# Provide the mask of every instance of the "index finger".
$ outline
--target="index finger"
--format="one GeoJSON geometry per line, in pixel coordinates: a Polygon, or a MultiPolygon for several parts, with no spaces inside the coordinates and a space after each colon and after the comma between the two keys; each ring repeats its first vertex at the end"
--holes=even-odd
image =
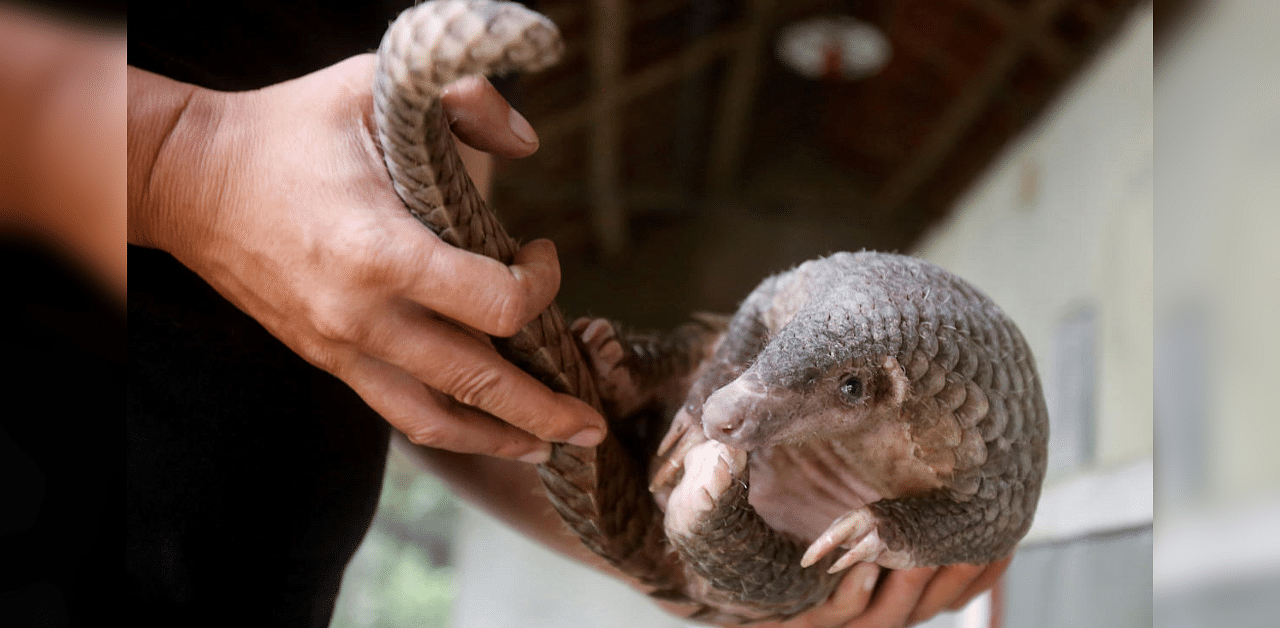
{"type": "Polygon", "coordinates": [[[390,312],[376,323],[376,327],[366,335],[363,350],[374,357],[409,372],[419,381],[467,406],[478,409],[546,441],[566,441],[576,445],[588,446],[597,444],[605,431],[604,422],[592,408],[582,401],[567,395],[556,393],[502,357],[490,345],[459,327],[406,305],[404,309],[390,312]]]}
{"type": "Polygon", "coordinates": [[[417,252],[412,261],[412,277],[405,296],[437,313],[493,336],[511,336],[550,305],[559,289],[560,269],[554,245],[548,240],[534,240],[519,250],[510,267],[488,257],[453,247],[428,232],[422,232],[424,244],[413,249],[417,252]]]}

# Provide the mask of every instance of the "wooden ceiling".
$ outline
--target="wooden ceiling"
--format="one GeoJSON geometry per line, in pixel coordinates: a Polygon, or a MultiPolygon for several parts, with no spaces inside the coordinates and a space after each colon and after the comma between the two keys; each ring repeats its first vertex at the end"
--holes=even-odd
{"type": "Polygon", "coordinates": [[[626,252],[637,225],[653,219],[670,220],[728,204],[740,211],[758,211],[761,180],[776,186],[833,186],[826,202],[844,214],[882,226],[880,239],[865,246],[905,250],[946,211],[1010,140],[1029,125],[1114,33],[1141,0],[867,0],[850,2],[759,0],[737,3],[720,0],[581,1],[545,0],[538,7],[559,25],[568,44],[566,57],[555,69],[521,80],[517,104],[540,132],[543,146],[534,158],[503,164],[494,203],[517,235],[551,235],[612,257],[626,252]],[[787,69],[772,54],[779,29],[808,16],[849,14],[877,25],[891,41],[893,58],[877,75],[853,82],[805,80],[787,69]],[[772,175],[799,164],[811,164],[801,176],[772,175]]]}

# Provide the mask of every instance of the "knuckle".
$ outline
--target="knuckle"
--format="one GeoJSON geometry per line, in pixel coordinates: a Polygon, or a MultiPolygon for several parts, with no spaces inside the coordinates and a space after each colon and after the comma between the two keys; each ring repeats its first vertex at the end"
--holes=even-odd
{"type": "Polygon", "coordinates": [[[371,248],[356,258],[356,262],[350,264],[346,279],[349,291],[367,298],[379,295],[402,294],[411,287],[415,279],[414,266],[415,260],[408,251],[412,245],[405,242],[405,238],[389,234],[377,239],[371,248]]]}
{"type": "Polygon", "coordinates": [[[341,344],[359,344],[364,338],[367,333],[360,321],[347,313],[330,311],[316,315],[313,324],[319,337],[329,342],[341,344]]]}
{"type": "Polygon", "coordinates": [[[490,454],[494,456],[509,459],[517,459],[529,453],[530,448],[528,444],[513,438],[494,446],[490,454]]]}
{"type": "Polygon", "coordinates": [[[544,440],[564,441],[570,438],[591,424],[581,424],[576,421],[556,412],[554,408],[547,406],[536,412],[531,412],[521,427],[544,440]]]}
{"type": "Polygon", "coordinates": [[[439,426],[433,423],[426,423],[415,427],[405,432],[405,436],[414,444],[431,447],[438,447],[446,443],[446,433],[439,426]]]}
{"type": "Polygon", "coordinates": [[[346,289],[332,289],[321,292],[313,297],[309,318],[317,339],[322,342],[338,346],[362,346],[368,339],[370,332],[366,312],[367,295],[346,289]]]}
{"type": "Polygon", "coordinates": [[[362,263],[355,265],[350,274],[350,280],[355,288],[362,290],[376,290],[391,287],[400,287],[396,285],[399,274],[395,265],[385,258],[385,252],[381,251],[368,255],[362,263]]]}
{"type": "Polygon", "coordinates": [[[296,340],[295,352],[309,363],[316,367],[341,378],[345,376],[349,361],[349,356],[347,352],[342,351],[328,342],[316,337],[304,335],[296,340]]]}
{"type": "Polygon", "coordinates": [[[448,383],[446,391],[458,402],[468,406],[480,408],[489,406],[494,399],[501,379],[499,373],[487,368],[466,368],[455,371],[454,375],[448,383]]]}
{"type": "Polygon", "coordinates": [[[446,90],[452,99],[451,108],[457,108],[467,112],[481,108],[487,98],[491,98],[496,91],[492,89],[487,79],[480,75],[476,75],[461,78],[449,85],[446,90]]]}
{"type": "Polygon", "coordinates": [[[513,280],[500,295],[498,300],[493,309],[494,313],[493,324],[495,334],[501,336],[512,336],[519,332],[523,327],[526,321],[528,305],[528,297],[513,280]]]}

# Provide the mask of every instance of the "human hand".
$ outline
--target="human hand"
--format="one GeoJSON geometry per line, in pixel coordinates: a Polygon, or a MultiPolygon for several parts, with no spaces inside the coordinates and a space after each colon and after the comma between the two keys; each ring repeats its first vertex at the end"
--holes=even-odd
{"type": "Polygon", "coordinates": [[[924,621],[944,610],[960,610],[973,598],[993,586],[1007,568],[1013,557],[1009,557],[986,565],[957,564],[940,567],[925,567],[906,570],[885,570],[873,563],[861,563],[851,568],[832,595],[825,603],[787,621],[761,624],[759,628],[900,628],[924,621]]]}
{"type": "MultiPolygon", "coordinates": [[[[222,93],[193,88],[130,67],[129,242],[167,250],[306,360],[347,382],[366,402],[415,443],[465,453],[479,453],[531,462],[546,460],[552,440],[592,446],[604,435],[604,421],[582,401],[552,392],[495,353],[486,335],[510,336],[549,305],[559,287],[559,263],[550,241],[533,241],[521,249],[511,266],[446,245],[411,216],[394,192],[372,133],[372,55],[361,55],[296,80],[252,92],[222,93]],[[167,102],[186,102],[165,118],[167,102]],[[173,130],[148,134],[151,125],[173,130]]],[[[452,87],[443,100],[457,136],[479,149],[516,158],[536,151],[536,135],[491,86],[481,79],[452,87]]]]}

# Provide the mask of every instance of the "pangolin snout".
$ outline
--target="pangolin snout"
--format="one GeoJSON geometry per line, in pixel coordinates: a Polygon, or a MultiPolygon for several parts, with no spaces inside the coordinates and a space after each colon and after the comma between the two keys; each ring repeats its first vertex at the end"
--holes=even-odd
{"type": "Polygon", "coordinates": [[[746,450],[752,449],[757,444],[762,424],[760,417],[769,396],[758,379],[749,375],[744,375],[713,393],[704,404],[702,418],[703,433],[709,438],[746,450]]]}

